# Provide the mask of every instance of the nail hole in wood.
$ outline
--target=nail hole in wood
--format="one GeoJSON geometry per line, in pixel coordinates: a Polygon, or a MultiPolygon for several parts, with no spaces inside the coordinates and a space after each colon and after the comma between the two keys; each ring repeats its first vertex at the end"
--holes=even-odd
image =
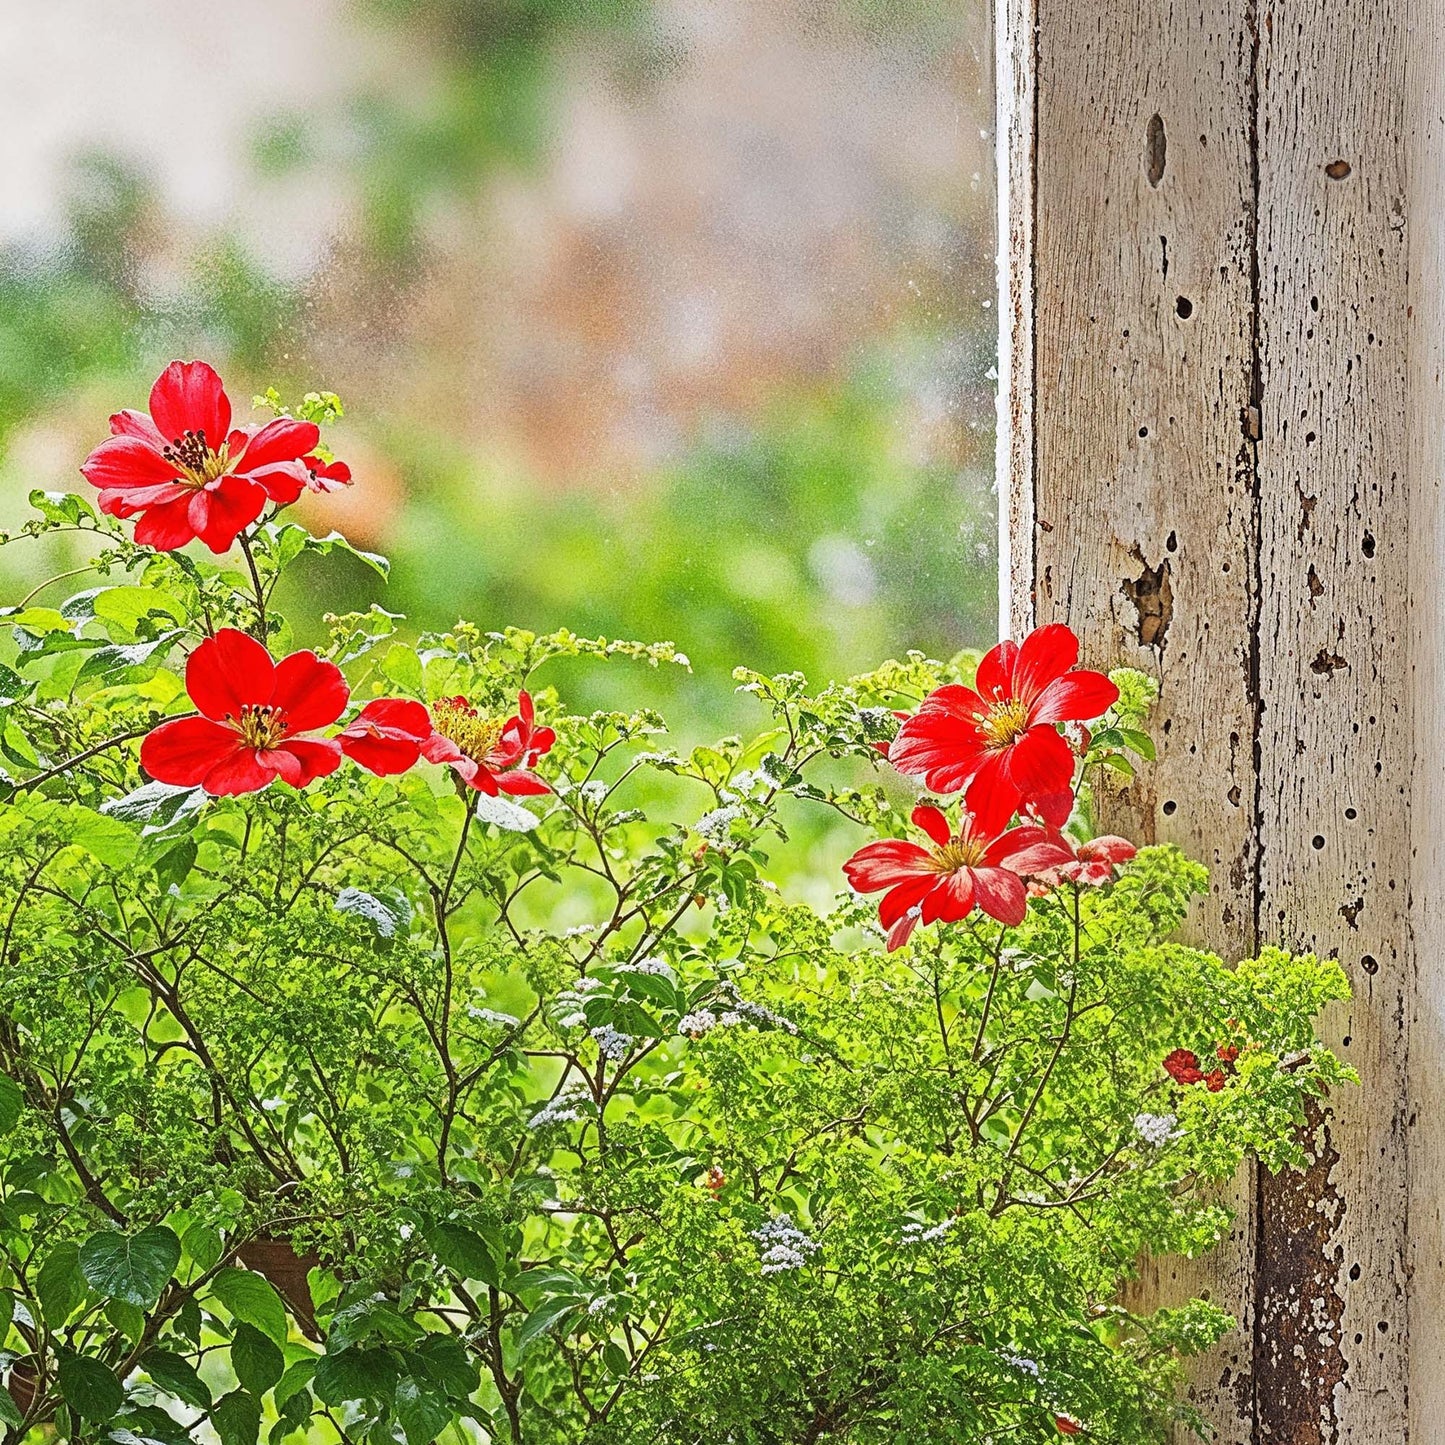
{"type": "Polygon", "coordinates": [[[1157,188],[1163,178],[1166,164],[1167,138],[1164,124],[1160,115],[1156,113],[1149,118],[1146,129],[1146,167],[1148,179],[1151,186],[1157,188]]]}
{"type": "Polygon", "coordinates": [[[1188,297],[1180,296],[1176,298],[1175,310],[1179,318],[1187,320],[1192,316],[1194,308],[1192,301],[1188,297]]]}
{"type": "Polygon", "coordinates": [[[1331,180],[1340,181],[1351,175],[1351,164],[1343,159],[1337,159],[1325,165],[1325,173],[1331,180]]]}

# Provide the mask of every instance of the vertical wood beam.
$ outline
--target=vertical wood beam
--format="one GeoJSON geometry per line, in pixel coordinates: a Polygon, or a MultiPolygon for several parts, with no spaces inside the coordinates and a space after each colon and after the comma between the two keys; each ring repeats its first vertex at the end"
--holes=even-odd
{"type": "Polygon", "coordinates": [[[1327,1037],[1364,1080],[1325,1102],[1307,1141],[1314,1164],[1305,1174],[1237,1182],[1235,1231],[1208,1262],[1150,1264],[1139,1286],[1144,1303],[1207,1291],[1241,1326],[1196,1373],[1193,1394],[1223,1443],[1445,1441],[1445,917],[1445,735],[1445,604],[1440,579],[1445,257],[1434,215],[1445,196],[1442,0],[1163,0],[999,0],[1001,350],[1000,463],[1007,470],[1005,622],[1015,634],[1036,621],[1066,620],[1084,635],[1087,655],[1142,667],[1160,677],[1159,762],[1111,806],[1114,824],[1143,840],[1174,841],[1212,866],[1212,893],[1192,925],[1198,940],[1234,958],[1275,943],[1339,956],[1356,996],[1325,1024],[1327,1037]]]}

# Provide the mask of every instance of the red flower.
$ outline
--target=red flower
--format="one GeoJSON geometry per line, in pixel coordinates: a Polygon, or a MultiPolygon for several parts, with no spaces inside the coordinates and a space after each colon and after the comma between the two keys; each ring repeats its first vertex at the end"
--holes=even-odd
{"type": "Polygon", "coordinates": [[[1068,836],[1060,833],[1052,833],[1052,838],[1071,851],[1073,860],[1045,870],[1037,876],[1040,882],[1056,886],[1064,880],[1087,886],[1103,885],[1111,880],[1115,866],[1130,861],[1136,854],[1136,847],[1123,837],[1108,835],[1089,840],[1076,846],[1068,836]]]}
{"type": "Polygon", "coordinates": [[[231,405],[218,375],[207,363],[174,361],[151,388],[149,414],[126,409],[110,417],[111,437],[93,450],[80,471],[100,492],[100,511],[121,518],[138,517],[135,541],[161,549],[176,549],[198,537],[215,553],[226,552],[241,532],[259,517],[268,500],[284,506],[294,502],[311,479],[305,460],[320,438],[314,423],[283,417],[259,427],[231,428],[231,405]]]}
{"type": "Polygon", "coordinates": [[[902,727],[888,754],[899,771],[918,777],[933,791],[952,792],[966,787],[965,803],[984,829],[995,834],[1024,803],[1032,803],[1044,821],[1062,827],[1071,808],[1075,755],[1056,724],[1097,718],[1118,700],[1118,688],[1101,672],[1075,670],[1080,644],[1072,631],[1060,623],[1031,631],[1021,645],[1005,640],[985,655],[978,668],[975,688],[952,685],[936,689],[902,727]]]}
{"type": "Polygon", "coordinates": [[[918,923],[962,920],[976,907],[997,920],[1014,926],[1024,919],[1028,902],[1023,876],[1071,857],[1040,826],[1021,826],[1005,832],[988,832],[966,814],[960,832],[954,836],[942,811],[922,805],[912,813],[913,821],[933,840],[930,848],[907,840],[887,839],[865,845],[843,866],[850,885],[859,893],[887,890],[879,908],[880,922],[888,930],[887,949],[902,947],[918,923]]]}
{"type": "Polygon", "coordinates": [[[1217,1046],[1217,1057],[1226,1064],[1233,1064],[1238,1058],[1240,1050],[1237,1044],[1230,1043],[1217,1046]]]}
{"type": "Polygon", "coordinates": [[[1082,1425],[1071,1417],[1063,1414],[1055,1415],[1054,1423],[1060,1433],[1066,1435],[1079,1435],[1082,1431],[1082,1425]]]}
{"type": "Polygon", "coordinates": [[[313,492],[324,493],[336,491],[352,483],[352,474],[349,465],[338,461],[327,462],[315,455],[308,455],[301,458],[302,465],[306,470],[306,486],[313,492]]]}
{"type": "Polygon", "coordinates": [[[466,784],[487,794],[536,795],[552,791],[531,769],[556,741],[553,729],[535,727],[532,699],[525,690],[519,694],[518,713],[504,721],[483,716],[462,697],[444,698],[432,704],[433,733],[421,744],[421,755],[430,761],[449,765],[466,784]]]}
{"type": "Polygon", "coordinates": [[[1163,1067],[1178,1084],[1189,1085],[1201,1082],[1204,1078],[1197,1055],[1189,1050],[1181,1048],[1171,1052],[1163,1061],[1163,1067]]]}
{"type": "Polygon", "coordinates": [[[298,789],[336,770],[342,754],[336,740],[302,735],[335,722],[347,705],[349,693],[340,669],[309,651],[295,652],[276,664],[262,644],[236,629],[222,629],[199,645],[188,658],[185,688],[202,716],[176,719],[154,728],[141,742],[141,764],[154,780],[181,786],[198,786],[218,797],[265,789],[276,777],[298,789]]]}
{"type": "Polygon", "coordinates": [[[1204,1080],[1210,1092],[1220,1092],[1226,1085],[1226,1073],[1221,1069],[1215,1069],[1205,1076],[1204,1080]]]}
{"type": "Polygon", "coordinates": [[[425,706],[416,700],[384,698],[367,703],[356,718],[339,733],[337,740],[344,754],[379,777],[405,772],[419,760],[423,743],[432,735],[431,718],[425,706]]]}

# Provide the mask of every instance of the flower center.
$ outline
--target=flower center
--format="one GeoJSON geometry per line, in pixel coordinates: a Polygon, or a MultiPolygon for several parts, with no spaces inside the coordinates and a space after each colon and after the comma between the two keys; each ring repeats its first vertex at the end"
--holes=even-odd
{"type": "Polygon", "coordinates": [[[1000,700],[991,705],[988,712],[979,722],[979,726],[990,748],[999,749],[1009,746],[1024,734],[1028,727],[1028,709],[1021,700],[1000,700]]]}
{"type": "Polygon", "coordinates": [[[498,745],[505,728],[505,722],[482,716],[475,709],[460,699],[438,701],[432,705],[433,720],[437,731],[450,740],[466,755],[474,761],[482,761],[498,745]]]}
{"type": "Polygon", "coordinates": [[[985,850],[979,844],[960,838],[955,838],[943,845],[929,849],[929,869],[942,875],[954,873],[964,868],[981,866],[985,850]]]}
{"type": "Polygon", "coordinates": [[[248,746],[260,751],[273,749],[287,734],[287,724],[285,712],[276,706],[247,704],[242,707],[238,721],[233,718],[233,723],[248,746]]]}
{"type": "Polygon", "coordinates": [[[184,472],[193,485],[201,488],[224,474],[229,466],[228,447],[223,444],[217,452],[208,446],[204,432],[190,430],[163,448],[161,455],[184,472]]]}

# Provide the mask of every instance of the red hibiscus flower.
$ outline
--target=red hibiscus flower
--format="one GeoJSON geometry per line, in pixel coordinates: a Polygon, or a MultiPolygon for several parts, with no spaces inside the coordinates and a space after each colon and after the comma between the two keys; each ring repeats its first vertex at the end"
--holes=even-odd
{"type": "Polygon", "coordinates": [[[138,517],[135,541],[160,549],[175,549],[199,537],[216,554],[227,551],[241,532],[259,517],[268,500],[283,506],[294,502],[311,479],[306,460],[320,438],[314,423],[283,417],[261,426],[231,428],[231,405],[218,374],[207,363],[174,361],[151,388],[149,414],[126,409],[110,417],[111,437],[93,450],[80,471],[100,492],[100,511],[121,518],[138,517]]]}
{"type": "Polygon", "coordinates": [[[535,727],[533,701],[525,691],[519,694],[518,713],[504,720],[486,717],[460,696],[433,702],[430,713],[418,702],[384,698],[368,704],[338,737],[342,750],[361,765],[380,775],[403,772],[421,758],[450,766],[467,785],[487,794],[538,795],[552,791],[531,769],[556,741],[553,729],[535,727]]]}
{"type": "Polygon", "coordinates": [[[1216,1069],[1204,1076],[1204,1080],[1210,1092],[1220,1092],[1225,1087],[1227,1080],[1224,1070],[1216,1069]]]}
{"type": "Polygon", "coordinates": [[[1118,700],[1118,689],[1103,673],[1075,669],[1080,644],[1072,631],[1060,623],[1033,630],[1021,645],[1005,640],[985,655],[978,668],[975,687],[944,686],[926,697],[919,711],[904,723],[888,754],[899,771],[920,778],[931,791],[952,792],[966,787],[965,802],[984,830],[996,834],[1022,805],[1030,802],[1046,823],[1062,827],[1071,808],[1075,755],[1056,725],[1097,718],[1118,700]]]}
{"type": "Polygon", "coordinates": [[[488,794],[535,795],[552,791],[531,769],[556,741],[553,729],[535,727],[532,697],[523,690],[519,695],[518,713],[503,721],[482,715],[462,697],[445,698],[432,704],[433,733],[421,746],[421,754],[431,762],[448,764],[467,785],[488,794]]]}
{"type": "Polygon", "coordinates": [[[952,834],[944,814],[934,807],[920,805],[912,814],[914,823],[932,839],[931,848],[907,840],[887,839],[865,845],[843,866],[850,885],[859,893],[887,890],[878,909],[890,952],[904,944],[918,923],[963,920],[975,907],[999,921],[1014,926],[1023,920],[1028,906],[1024,875],[1070,859],[1070,853],[1051,839],[1045,829],[1028,824],[1005,832],[987,832],[967,814],[958,835],[952,834]]]}
{"type": "Polygon", "coordinates": [[[314,454],[301,457],[301,462],[306,471],[306,486],[313,492],[324,493],[336,491],[352,483],[352,474],[349,465],[335,460],[328,462],[314,454]]]}
{"type": "Polygon", "coordinates": [[[185,688],[202,716],[176,719],[155,727],[141,742],[140,761],[154,780],[181,786],[198,786],[218,797],[265,789],[276,777],[297,789],[336,770],[342,755],[336,740],[303,735],[334,722],[346,707],[349,691],[339,668],[308,651],[295,652],[276,664],[262,644],[236,629],[223,629],[194,649],[187,662],[185,688]]]}
{"type": "Polygon", "coordinates": [[[1053,886],[1069,881],[1086,886],[1097,886],[1109,882],[1114,875],[1115,867],[1134,858],[1137,850],[1134,845],[1122,837],[1106,835],[1076,845],[1066,834],[1054,833],[1052,837],[1072,853],[1071,861],[1045,870],[1036,876],[1040,882],[1053,886]]]}
{"type": "Polygon", "coordinates": [[[1180,1048],[1172,1051],[1163,1061],[1163,1067],[1176,1082],[1182,1085],[1191,1085],[1202,1081],[1205,1076],[1200,1068],[1197,1055],[1189,1050],[1180,1048]]]}

